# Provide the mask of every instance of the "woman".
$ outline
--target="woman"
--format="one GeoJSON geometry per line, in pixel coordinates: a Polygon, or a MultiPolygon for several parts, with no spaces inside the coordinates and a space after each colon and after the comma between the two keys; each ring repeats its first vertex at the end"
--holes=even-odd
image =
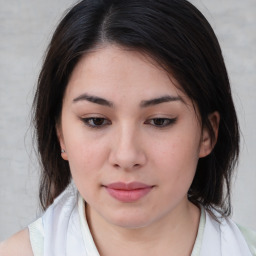
{"type": "Polygon", "coordinates": [[[36,132],[42,167],[40,197],[45,213],[41,218],[3,244],[1,249],[3,255],[162,255],[196,256],[227,255],[256,255],[254,233],[240,228],[230,220],[230,182],[239,152],[239,130],[226,69],[218,42],[212,28],[203,16],[195,7],[185,0],[164,0],[160,1],[140,0],[119,1],[109,0],[84,0],[72,8],[63,19],[54,34],[40,75],[34,103],[36,132]]]}

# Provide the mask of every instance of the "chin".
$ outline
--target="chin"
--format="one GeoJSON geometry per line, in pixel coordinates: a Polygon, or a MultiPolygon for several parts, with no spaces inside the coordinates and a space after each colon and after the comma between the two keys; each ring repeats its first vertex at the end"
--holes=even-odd
{"type": "Polygon", "coordinates": [[[121,221],[116,221],[112,223],[113,225],[118,226],[122,228],[129,229],[138,229],[143,228],[149,225],[149,223],[145,221],[146,220],[140,221],[123,220],[121,221]]]}
{"type": "Polygon", "coordinates": [[[117,214],[110,215],[112,216],[106,220],[113,225],[118,226],[122,228],[131,229],[137,229],[145,227],[151,224],[153,220],[150,219],[149,216],[145,216],[145,214],[141,214],[134,212],[136,213],[131,214],[127,213],[117,214]]]}

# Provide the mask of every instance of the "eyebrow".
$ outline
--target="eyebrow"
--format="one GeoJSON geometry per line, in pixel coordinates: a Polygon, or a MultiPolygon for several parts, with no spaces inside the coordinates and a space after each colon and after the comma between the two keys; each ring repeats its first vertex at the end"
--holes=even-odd
{"type": "Polygon", "coordinates": [[[140,103],[140,107],[144,108],[147,107],[160,104],[162,103],[178,101],[184,102],[182,98],[179,96],[174,96],[166,95],[164,96],[163,96],[153,99],[143,101],[140,103]]]}
{"type": "Polygon", "coordinates": [[[74,103],[80,101],[85,101],[83,100],[87,101],[101,105],[111,107],[115,106],[114,105],[112,102],[97,96],[90,95],[85,93],[86,94],[83,94],[79,96],[73,100],[74,103]]]}
{"type": "MultiPolygon", "coordinates": [[[[163,103],[178,101],[184,102],[182,98],[179,96],[175,96],[165,95],[160,97],[148,100],[144,100],[140,103],[140,107],[143,108],[156,105],[163,103]]],[[[81,101],[86,101],[105,106],[113,108],[114,107],[114,103],[110,101],[103,98],[85,93],[77,97],[72,101],[75,103],[81,101]]]]}

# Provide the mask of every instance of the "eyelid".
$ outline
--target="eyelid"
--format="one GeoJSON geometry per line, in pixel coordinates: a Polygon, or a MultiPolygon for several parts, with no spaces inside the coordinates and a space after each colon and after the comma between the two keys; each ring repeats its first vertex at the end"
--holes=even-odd
{"type": "MultiPolygon", "coordinates": [[[[91,116],[87,117],[82,117],[80,118],[83,123],[88,127],[94,129],[101,129],[106,127],[107,126],[112,124],[112,122],[108,119],[104,117],[100,116],[91,116]],[[100,121],[99,120],[103,121],[103,123],[98,125],[96,124],[90,124],[90,121],[97,121],[96,120],[100,121]]],[[[159,129],[168,127],[172,125],[177,121],[177,117],[173,118],[161,117],[153,117],[155,118],[150,118],[145,121],[144,124],[150,125],[156,128],[160,128],[159,129]],[[160,120],[164,122],[164,124],[162,125],[153,124],[150,122],[158,120],[160,120]]]]}
{"type": "Polygon", "coordinates": [[[106,126],[111,124],[111,121],[106,118],[97,116],[92,116],[90,117],[82,117],[80,118],[83,123],[88,127],[94,129],[100,129],[106,127],[106,126]],[[93,125],[89,123],[89,121],[93,121],[93,119],[96,119],[103,120],[104,124],[100,125],[93,125]],[[107,120],[107,124],[106,122],[107,120]]]}
{"type": "Polygon", "coordinates": [[[175,124],[176,120],[177,122],[177,117],[175,118],[158,117],[157,117],[149,119],[144,123],[147,124],[148,124],[153,126],[157,128],[165,128],[174,124],[175,124]],[[150,124],[151,120],[152,121],[155,120],[162,120],[167,121],[167,123],[163,125],[160,125],[150,124]]]}

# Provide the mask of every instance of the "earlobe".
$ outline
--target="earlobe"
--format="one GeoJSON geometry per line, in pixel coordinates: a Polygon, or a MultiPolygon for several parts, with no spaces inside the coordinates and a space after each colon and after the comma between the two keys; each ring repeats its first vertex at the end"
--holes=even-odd
{"type": "Polygon", "coordinates": [[[56,131],[58,139],[60,144],[61,152],[60,152],[63,159],[68,161],[68,154],[67,154],[64,140],[62,130],[60,125],[58,123],[56,126],[56,131]]]}
{"type": "Polygon", "coordinates": [[[61,155],[64,160],[68,161],[68,157],[67,152],[63,149],[61,149],[61,155]]]}
{"type": "Polygon", "coordinates": [[[220,116],[218,112],[216,111],[208,115],[208,119],[211,125],[213,133],[214,133],[214,137],[212,137],[210,131],[208,127],[203,127],[201,140],[199,156],[201,158],[206,156],[210,154],[212,151],[217,141],[218,136],[219,124],[220,120],[220,116]]]}

